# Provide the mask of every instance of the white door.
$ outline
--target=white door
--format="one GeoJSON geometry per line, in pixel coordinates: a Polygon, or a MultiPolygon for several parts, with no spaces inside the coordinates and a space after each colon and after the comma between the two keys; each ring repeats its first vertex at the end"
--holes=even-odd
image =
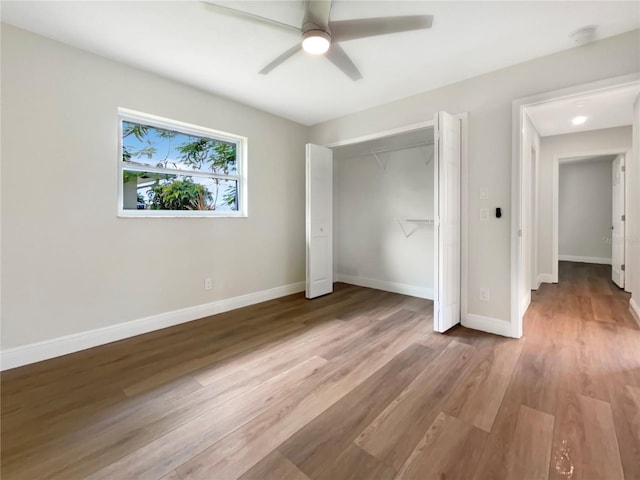
{"type": "Polygon", "coordinates": [[[434,145],[435,181],[435,196],[434,200],[436,220],[435,224],[437,239],[435,257],[437,261],[435,276],[434,329],[442,333],[460,322],[460,203],[461,165],[461,127],[460,120],[445,112],[439,112],[435,119],[434,145]]]}
{"type": "Polygon", "coordinates": [[[306,298],[313,298],[333,292],[333,158],[331,149],[312,144],[307,144],[306,149],[306,290],[306,298]]]}
{"type": "Polygon", "coordinates": [[[621,288],[624,288],[625,282],[625,211],[625,185],[624,156],[620,155],[612,162],[612,191],[613,195],[612,204],[612,281],[621,288]]]}

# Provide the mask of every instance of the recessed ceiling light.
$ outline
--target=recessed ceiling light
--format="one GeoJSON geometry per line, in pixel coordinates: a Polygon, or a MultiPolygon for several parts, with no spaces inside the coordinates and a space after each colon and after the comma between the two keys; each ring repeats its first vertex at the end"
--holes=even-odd
{"type": "Polygon", "coordinates": [[[585,116],[577,116],[572,119],[573,126],[574,125],[580,125],[585,123],[587,119],[587,117],[585,116]]]}
{"type": "Polygon", "coordinates": [[[310,30],[303,33],[302,46],[305,52],[315,55],[325,54],[329,48],[331,38],[327,32],[320,30],[310,30]]]}

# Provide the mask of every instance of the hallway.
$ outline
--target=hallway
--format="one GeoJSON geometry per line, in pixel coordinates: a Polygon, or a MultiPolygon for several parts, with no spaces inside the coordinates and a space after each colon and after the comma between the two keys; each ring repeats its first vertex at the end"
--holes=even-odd
{"type": "Polygon", "coordinates": [[[629,310],[629,295],[611,283],[611,266],[568,262],[560,262],[558,284],[543,284],[538,291],[533,293],[531,305],[525,316],[524,324],[526,343],[523,354],[528,353],[532,356],[530,381],[537,376],[538,389],[534,391],[528,388],[531,397],[524,401],[527,405],[555,415],[550,478],[561,479],[586,478],[590,479],[621,478],[617,464],[621,462],[627,479],[640,479],[640,352],[640,328],[629,310]]]}

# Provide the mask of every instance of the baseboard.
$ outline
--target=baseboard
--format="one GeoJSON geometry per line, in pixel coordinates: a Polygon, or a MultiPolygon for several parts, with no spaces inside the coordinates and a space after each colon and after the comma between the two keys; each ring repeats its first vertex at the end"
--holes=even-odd
{"type": "Polygon", "coordinates": [[[630,310],[635,319],[639,326],[640,326],[640,307],[633,297],[632,299],[631,297],[629,304],[630,302],[630,310]]]}
{"type": "Polygon", "coordinates": [[[599,264],[612,265],[612,258],[596,257],[579,256],[565,255],[559,255],[558,257],[559,261],[579,262],[584,263],[599,264]]]}
{"type": "Polygon", "coordinates": [[[154,315],[127,322],[93,330],[65,336],[0,351],[0,370],[6,370],[105,344],[205,317],[304,291],[305,282],[295,283],[213,302],[154,315]]]}
{"type": "Polygon", "coordinates": [[[434,299],[434,294],[433,289],[429,288],[419,287],[413,285],[384,281],[380,280],[341,274],[337,274],[335,277],[335,281],[359,286],[412,296],[432,300],[434,299]]]}
{"type": "Polygon", "coordinates": [[[465,319],[463,317],[461,324],[465,327],[485,332],[507,337],[512,337],[512,331],[510,322],[504,320],[472,314],[467,314],[465,319]]]}
{"type": "Polygon", "coordinates": [[[553,274],[542,273],[540,274],[539,274],[537,279],[538,287],[543,283],[554,283],[553,280],[553,274]]]}

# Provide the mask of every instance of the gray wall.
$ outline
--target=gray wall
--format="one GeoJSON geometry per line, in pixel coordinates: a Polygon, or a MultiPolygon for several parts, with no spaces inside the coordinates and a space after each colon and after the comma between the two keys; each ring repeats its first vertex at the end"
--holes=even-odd
{"type": "Polygon", "coordinates": [[[328,144],[421,122],[433,118],[435,112],[442,110],[452,113],[469,112],[469,160],[468,183],[469,202],[467,206],[470,213],[468,227],[468,308],[470,313],[505,320],[510,320],[511,263],[511,178],[512,100],[539,93],[640,71],[640,31],[635,31],[534,60],[354,114],[316,125],[311,130],[312,141],[321,144],[328,144]],[[503,219],[481,223],[478,209],[485,205],[503,208],[503,219]],[[478,296],[480,286],[491,288],[491,302],[480,302],[478,296]],[[479,200],[481,188],[489,189],[489,200],[479,200]]]}
{"type": "Polygon", "coordinates": [[[196,305],[303,281],[305,260],[304,244],[304,148],[309,128],[254,109],[64,45],[3,24],[2,41],[2,349],[9,348],[112,325],[196,305]],[[248,165],[248,218],[117,218],[118,106],[245,136],[249,138],[248,165]],[[213,290],[203,291],[203,278],[213,277],[213,290]]]}
{"type": "MultiPolygon", "coordinates": [[[[631,303],[636,313],[638,322],[640,322],[640,187],[629,191],[628,203],[626,210],[629,216],[627,224],[628,231],[626,245],[628,250],[632,268],[627,270],[628,281],[630,281],[632,296],[631,303]]],[[[628,185],[629,180],[637,185],[640,185],[640,96],[638,96],[634,104],[633,116],[632,139],[632,153],[630,161],[627,162],[626,179],[628,185]]]]}
{"type": "MultiPolygon", "coordinates": [[[[433,219],[434,171],[433,161],[426,165],[434,145],[417,148],[395,151],[380,155],[387,163],[386,170],[382,168],[372,155],[336,160],[334,164],[335,180],[334,189],[335,197],[336,273],[365,280],[400,284],[405,287],[405,292],[433,299],[434,253],[434,230],[432,225],[422,227],[406,237],[397,219],[433,219]]],[[[409,233],[416,225],[404,224],[409,233]]]]}

